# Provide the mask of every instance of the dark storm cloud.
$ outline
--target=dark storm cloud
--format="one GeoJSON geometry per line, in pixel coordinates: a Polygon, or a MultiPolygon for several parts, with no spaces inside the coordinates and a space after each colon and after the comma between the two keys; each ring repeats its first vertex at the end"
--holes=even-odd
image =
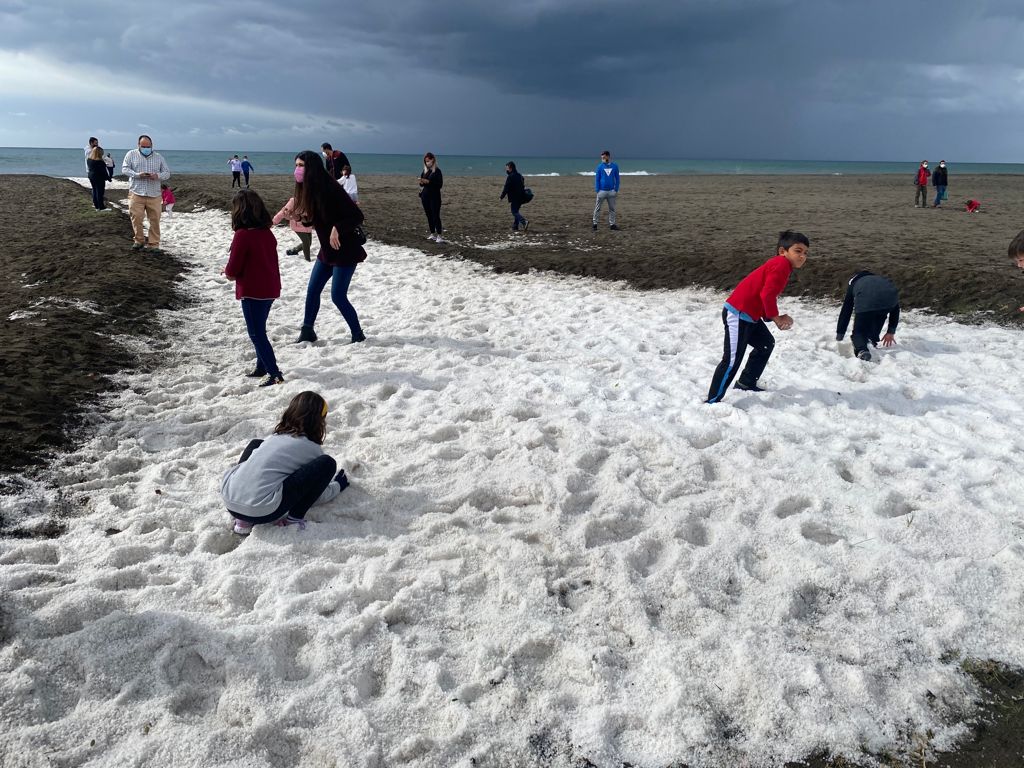
{"type": "Polygon", "coordinates": [[[590,142],[596,124],[621,143],[651,146],[651,152],[669,152],[680,134],[703,154],[727,152],[737,141],[752,151],[779,155],[824,152],[828,146],[858,146],[869,153],[875,144],[920,128],[921,110],[944,114],[964,126],[981,115],[1019,116],[1017,43],[1024,28],[1024,4],[1002,0],[971,2],[841,2],[837,0],[660,0],[656,2],[533,0],[502,4],[472,0],[403,0],[350,3],[318,1],[284,4],[253,0],[204,3],[184,1],[163,4],[0,1],[0,50],[30,50],[67,64],[96,63],[150,86],[208,99],[364,121],[382,126],[382,136],[435,135],[466,145],[485,133],[504,143],[517,136],[524,149],[562,151],[574,138],[590,142]]]}

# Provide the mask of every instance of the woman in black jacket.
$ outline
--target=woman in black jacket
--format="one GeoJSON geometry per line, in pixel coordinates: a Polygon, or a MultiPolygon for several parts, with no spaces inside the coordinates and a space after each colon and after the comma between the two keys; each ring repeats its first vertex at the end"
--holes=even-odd
{"type": "Polygon", "coordinates": [[[427,152],[423,157],[424,168],[419,179],[421,201],[426,215],[430,232],[428,239],[438,242],[442,242],[442,227],[440,211],[441,207],[441,189],[443,185],[443,177],[432,152],[427,152]]]}
{"type": "Polygon", "coordinates": [[[103,159],[103,150],[97,145],[89,153],[87,157],[88,178],[92,189],[92,199],[95,209],[99,211],[107,210],[105,206],[105,186],[108,179],[107,167],[103,159]]]}
{"type": "Polygon", "coordinates": [[[520,213],[520,207],[526,201],[525,184],[523,176],[518,172],[514,161],[509,161],[506,165],[506,179],[500,199],[508,198],[513,218],[512,231],[518,231],[521,223],[525,233],[530,223],[520,213]]]}
{"type": "Polygon", "coordinates": [[[367,258],[357,231],[364,219],[362,211],[351,199],[345,191],[328,173],[320,156],[312,151],[303,151],[295,157],[295,172],[294,209],[304,223],[311,225],[317,233],[320,249],[311,272],[307,288],[304,317],[298,342],[318,340],[313,327],[320,307],[320,296],[328,280],[332,281],[331,297],[349,327],[353,344],[366,340],[356,311],[347,298],[347,292],[357,265],[367,258]]]}

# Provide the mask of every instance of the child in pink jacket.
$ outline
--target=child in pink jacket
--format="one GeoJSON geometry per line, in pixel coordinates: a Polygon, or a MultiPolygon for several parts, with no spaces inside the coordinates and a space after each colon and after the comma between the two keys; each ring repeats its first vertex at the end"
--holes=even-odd
{"type": "Polygon", "coordinates": [[[285,205],[273,218],[273,224],[278,225],[282,220],[287,219],[291,228],[301,240],[301,246],[287,249],[285,254],[296,255],[302,251],[307,262],[311,260],[310,253],[313,230],[311,226],[303,226],[302,221],[302,216],[294,210],[294,198],[290,198],[285,205]]]}
{"type": "Polygon", "coordinates": [[[173,215],[173,207],[176,201],[176,199],[172,190],[167,184],[161,184],[161,189],[162,205],[161,210],[169,215],[173,215]]]}

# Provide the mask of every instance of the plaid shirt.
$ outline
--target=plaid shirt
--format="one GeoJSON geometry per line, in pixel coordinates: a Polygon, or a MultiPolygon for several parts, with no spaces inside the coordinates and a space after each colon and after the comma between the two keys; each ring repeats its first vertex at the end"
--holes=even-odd
{"type": "Polygon", "coordinates": [[[160,182],[170,178],[170,170],[160,154],[155,152],[147,158],[141,155],[138,149],[134,149],[125,154],[122,165],[122,172],[129,177],[129,191],[134,194],[149,197],[161,197],[160,182]],[[158,173],[158,179],[147,178],[143,179],[137,178],[138,173],[158,173]]]}

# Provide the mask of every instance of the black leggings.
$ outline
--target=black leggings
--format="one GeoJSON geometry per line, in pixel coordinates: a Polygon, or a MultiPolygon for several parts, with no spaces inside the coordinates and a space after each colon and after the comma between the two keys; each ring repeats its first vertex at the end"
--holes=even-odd
{"type": "Polygon", "coordinates": [[[241,180],[241,171],[232,171],[232,178],[233,176],[232,184],[232,188],[234,188],[236,183],[240,189],[242,187],[241,180]]]}
{"type": "Polygon", "coordinates": [[[94,207],[98,210],[105,209],[105,192],[106,178],[89,177],[92,190],[92,199],[94,207]]]}
{"type": "Polygon", "coordinates": [[[422,204],[428,221],[428,225],[432,234],[442,234],[441,211],[441,198],[440,194],[425,194],[421,196],[422,204]]]}
{"type": "MultiPolygon", "coordinates": [[[[333,479],[337,469],[335,460],[329,455],[324,454],[301,467],[284,480],[282,487],[283,493],[281,502],[274,512],[264,517],[253,517],[228,510],[234,518],[255,524],[273,523],[286,515],[302,519],[333,479]]],[[[256,448],[263,444],[262,440],[254,439],[247,445],[240,458],[238,463],[244,463],[256,448]]]]}
{"type": "Polygon", "coordinates": [[[889,309],[871,311],[855,313],[851,337],[855,352],[866,350],[869,342],[876,346],[879,342],[881,333],[889,314],[889,309]]]}

